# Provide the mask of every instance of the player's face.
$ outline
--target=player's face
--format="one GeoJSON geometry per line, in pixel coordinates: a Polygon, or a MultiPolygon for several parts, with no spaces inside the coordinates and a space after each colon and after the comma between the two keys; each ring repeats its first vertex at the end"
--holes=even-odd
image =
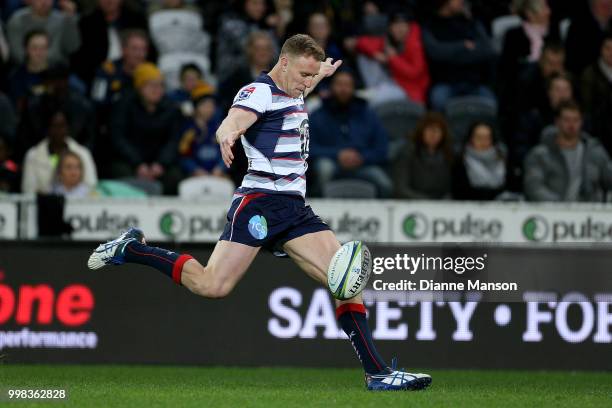
{"type": "Polygon", "coordinates": [[[311,87],[315,78],[319,71],[321,62],[310,56],[300,56],[298,57],[289,57],[287,64],[287,93],[294,98],[298,98],[305,90],[307,88],[311,87]]]}

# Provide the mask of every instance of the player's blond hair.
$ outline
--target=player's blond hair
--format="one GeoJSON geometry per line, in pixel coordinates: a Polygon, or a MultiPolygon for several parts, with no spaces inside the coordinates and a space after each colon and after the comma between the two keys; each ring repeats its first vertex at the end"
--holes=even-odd
{"type": "Polygon", "coordinates": [[[319,44],[311,37],[305,34],[296,34],[287,39],[282,46],[280,54],[295,57],[303,56],[308,57],[313,57],[317,60],[322,61],[325,59],[325,53],[319,44]]]}

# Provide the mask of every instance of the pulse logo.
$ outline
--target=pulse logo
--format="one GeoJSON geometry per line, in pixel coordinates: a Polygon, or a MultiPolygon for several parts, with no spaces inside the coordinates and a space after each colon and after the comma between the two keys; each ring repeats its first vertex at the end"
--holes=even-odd
{"type": "Polygon", "coordinates": [[[267,235],[268,231],[267,222],[264,216],[255,215],[249,220],[248,229],[250,233],[254,238],[259,239],[264,239],[267,235]]]}
{"type": "Polygon", "coordinates": [[[406,236],[413,239],[421,239],[427,234],[428,230],[428,223],[426,217],[421,213],[412,213],[406,216],[403,223],[403,229],[406,236]]]}
{"type": "Polygon", "coordinates": [[[416,240],[420,240],[427,239],[437,241],[452,239],[453,240],[460,238],[471,240],[498,240],[502,234],[503,226],[502,221],[494,218],[488,219],[476,217],[469,213],[465,214],[462,218],[456,217],[426,217],[423,213],[415,212],[407,215],[404,219],[402,225],[403,232],[409,239],[416,240]]]}
{"type": "Polygon", "coordinates": [[[186,224],[185,219],[183,215],[177,212],[173,211],[168,211],[161,216],[159,224],[161,232],[165,235],[172,238],[176,237],[182,234],[185,228],[186,224]]]}
{"type": "Polygon", "coordinates": [[[528,218],[527,218],[523,224],[522,231],[525,238],[530,241],[535,242],[539,242],[544,240],[548,237],[549,231],[549,227],[547,221],[543,217],[537,216],[533,216],[528,218]]]}

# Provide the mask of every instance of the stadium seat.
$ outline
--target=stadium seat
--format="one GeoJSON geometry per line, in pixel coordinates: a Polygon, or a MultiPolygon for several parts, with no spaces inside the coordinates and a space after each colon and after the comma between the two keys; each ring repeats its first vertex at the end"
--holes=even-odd
{"type": "Polygon", "coordinates": [[[497,103],[488,98],[477,96],[465,96],[450,99],[446,106],[445,113],[451,130],[453,134],[453,143],[455,151],[460,151],[469,128],[474,121],[485,121],[493,126],[497,126],[497,103]]]}
{"type": "Polygon", "coordinates": [[[229,180],[216,177],[191,177],[180,182],[178,186],[178,191],[179,197],[186,199],[209,198],[216,198],[225,200],[229,198],[233,195],[235,188],[233,183],[229,180]]]}
{"type": "Polygon", "coordinates": [[[323,197],[328,198],[352,198],[373,199],[377,197],[377,190],[375,185],[365,180],[353,179],[341,179],[339,180],[334,180],[327,183],[323,188],[323,197]]]}
{"type": "Polygon", "coordinates": [[[126,177],[119,180],[126,183],[129,185],[145,192],[147,195],[152,196],[162,195],[163,190],[163,186],[159,181],[151,180],[140,179],[132,177],[126,177]]]}
{"type": "Polygon", "coordinates": [[[208,55],[211,41],[209,34],[202,29],[203,25],[202,17],[198,12],[191,10],[171,10],[165,9],[154,12],[149,18],[149,29],[154,43],[160,55],[177,52],[189,52],[204,55],[208,55]]]}
{"type": "Polygon", "coordinates": [[[494,19],[491,24],[492,34],[492,41],[494,49],[499,53],[501,53],[503,45],[504,38],[507,31],[513,28],[521,25],[521,18],[516,15],[504,15],[506,16],[501,16],[494,19]]]}
{"type": "Polygon", "coordinates": [[[390,161],[394,160],[406,142],[408,136],[415,128],[420,118],[424,115],[425,111],[424,107],[416,103],[404,100],[385,103],[377,107],[375,111],[388,134],[389,138],[389,144],[388,157],[390,161]]]}

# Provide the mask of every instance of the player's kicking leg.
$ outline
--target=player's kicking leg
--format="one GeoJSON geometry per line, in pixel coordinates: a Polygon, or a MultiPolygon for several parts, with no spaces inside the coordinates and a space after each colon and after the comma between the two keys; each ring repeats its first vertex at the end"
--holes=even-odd
{"type": "Polygon", "coordinates": [[[194,293],[209,298],[221,298],[227,296],[249,267],[260,248],[227,241],[219,241],[205,267],[189,255],[177,253],[163,249],[146,245],[142,231],[132,228],[114,240],[103,244],[92,253],[88,261],[88,268],[97,269],[107,265],[120,265],[126,263],[133,263],[151,266],[171,278],[178,284],[182,284],[194,293]]]}
{"type": "MultiPolygon", "coordinates": [[[[336,301],[336,313],[338,321],[352,343],[362,363],[365,373],[366,385],[369,390],[416,390],[423,389],[430,385],[432,380],[429,375],[419,373],[415,374],[402,371],[396,369],[396,361],[395,357],[390,368],[384,361],[376,350],[366,318],[366,312],[361,295],[345,301],[336,301]]],[[[300,236],[285,243],[283,248],[287,253],[307,274],[327,287],[327,275],[328,267],[333,256],[340,247],[340,245],[332,231],[321,231],[300,236]]]]}

